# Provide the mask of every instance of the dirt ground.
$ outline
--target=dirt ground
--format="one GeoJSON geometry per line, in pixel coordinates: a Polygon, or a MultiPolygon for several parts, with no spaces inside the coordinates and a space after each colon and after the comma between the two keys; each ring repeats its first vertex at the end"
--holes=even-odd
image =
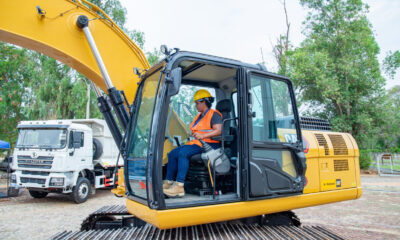
{"type": "Polygon", "coordinates": [[[400,177],[380,177],[377,175],[362,175],[361,180],[363,191],[362,197],[356,200],[348,201],[295,210],[295,212],[301,220],[302,224],[313,225],[322,225],[332,230],[347,239],[400,239],[400,177]]]}
{"type": "MultiPolygon", "coordinates": [[[[376,175],[362,175],[363,194],[361,199],[296,210],[294,211],[300,218],[302,223],[306,225],[322,225],[349,239],[400,239],[400,177],[380,177],[376,175]]],[[[46,239],[63,230],[79,230],[82,220],[90,213],[105,205],[124,204],[124,199],[117,198],[107,190],[98,190],[95,196],[91,197],[87,202],[78,205],[69,200],[67,196],[52,194],[43,199],[34,199],[30,197],[28,192],[24,191],[18,198],[0,199],[0,239],[46,239]]]]}

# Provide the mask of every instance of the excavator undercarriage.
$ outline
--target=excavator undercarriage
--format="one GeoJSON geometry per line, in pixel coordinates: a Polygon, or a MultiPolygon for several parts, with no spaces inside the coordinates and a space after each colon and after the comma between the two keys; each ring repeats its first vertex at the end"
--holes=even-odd
{"type": "Polygon", "coordinates": [[[83,222],[81,226],[81,231],[63,231],[50,238],[56,240],[89,239],[272,239],[292,239],[296,240],[305,239],[310,239],[339,240],[344,238],[321,226],[301,226],[300,221],[292,211],[278,213],[226,222],[207,224],[185,227],[175,228],[163,230],[153,226],[129,214],[124,205],[113,205],[102,207],[88,216],[83,222]]]}

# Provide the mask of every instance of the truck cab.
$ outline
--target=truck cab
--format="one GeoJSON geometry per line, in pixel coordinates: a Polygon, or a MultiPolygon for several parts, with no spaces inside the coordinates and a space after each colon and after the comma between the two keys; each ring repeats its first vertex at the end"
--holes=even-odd
{"type": "Polygon", "coordinates": [[[12,181],[20,187],[26,187],[32,196],[36,198],[44,197],[50,192],[67,194],[71,194],[75,202],[81,202],[85,201],[93,190],[100,187],[110,186],[114,183],[113,176],[118,154],[117,148],[106,125],[103,120],[93,119],[89,120],[59,120],[37,121],[26,121],[20,122],[18,126],[19,134],[14,153],[13,167],[16,171],[12,177],[12,181]]]}

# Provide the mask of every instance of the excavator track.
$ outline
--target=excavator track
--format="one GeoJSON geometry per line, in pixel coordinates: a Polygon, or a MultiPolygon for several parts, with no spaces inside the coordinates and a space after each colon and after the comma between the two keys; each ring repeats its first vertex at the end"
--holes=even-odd
{"type": "Polygon", "coordinates": [[[81,231],[67,231],[61,232],[51,237],[51,239],[58,240],[73,240],[77,239],[81,240],[92,239],[211,239],[215,240],[224,239],[255,239],[288,240],[301,240],[305,239],[315,240],[319,239],[328,240],[340,240],[345,239],[327,229],[320,226],[261,226],[257,224],[248,225],[244,224],[218,223],[207,224],[185,227],[162,230],[155,227],[149,224],[143,226],[129,227],[110,229],[96,230],[96,222],[99,220],[128,216],[130,215],[124,206],[115,205],[117,206],[106,206],[101,208],[88,216],[83,222],[81,226],[81,231]]]}
{"type": "Polygon", "coordinates": [[[91,214],[82,222],[81,227],[81,231],[96,229],[96,223],[99,221],[103,220],[103,221],[108,219],[111,220],[115,220],[116,217],[121,216],[130,216],[131,214],[127,211],[126,206],[122,205],[106,205],[108,206],[104,206],[91,214]]]}
{"type": "Polygon", "coordinates": [[[255,225],[225,224],[227,223],[216,223],[212,224],[207,224],[163,230],[157,228],[149,224],[142,227],[137,227],[116,229],[100,230],[79,231],[75,232],[71,231],[65,231],[55,235],[50,239],[59,240],[73,240],[77,239],[81,240],[92,239],[179,239],[212,239],[216,240],[235,239],[260,239],[283,240],[342,240],[343,238],[322,227],[316,226],[291,227],[283,226],[270,227],[255,225]]]}

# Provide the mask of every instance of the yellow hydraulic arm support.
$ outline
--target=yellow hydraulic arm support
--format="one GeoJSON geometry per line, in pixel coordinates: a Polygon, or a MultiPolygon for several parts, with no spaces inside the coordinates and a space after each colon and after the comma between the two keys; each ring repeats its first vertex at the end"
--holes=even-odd
{"type": "Polygon", "coordinates": [[[57,60],[73,68],[87,77],[105,92],[107,89],[100,71],[83,31],[75,24],[80,14],[89,17],[89,27],[108,72],[112,82],[116,89],[124,91],[129,102],[133,100],[139,79],[133,72],[133,68],[148,69],[150,66],[143,52],[105,13],[96,6],[83,0],[0,0],[0,40],[40,52],[57,60]]]}

